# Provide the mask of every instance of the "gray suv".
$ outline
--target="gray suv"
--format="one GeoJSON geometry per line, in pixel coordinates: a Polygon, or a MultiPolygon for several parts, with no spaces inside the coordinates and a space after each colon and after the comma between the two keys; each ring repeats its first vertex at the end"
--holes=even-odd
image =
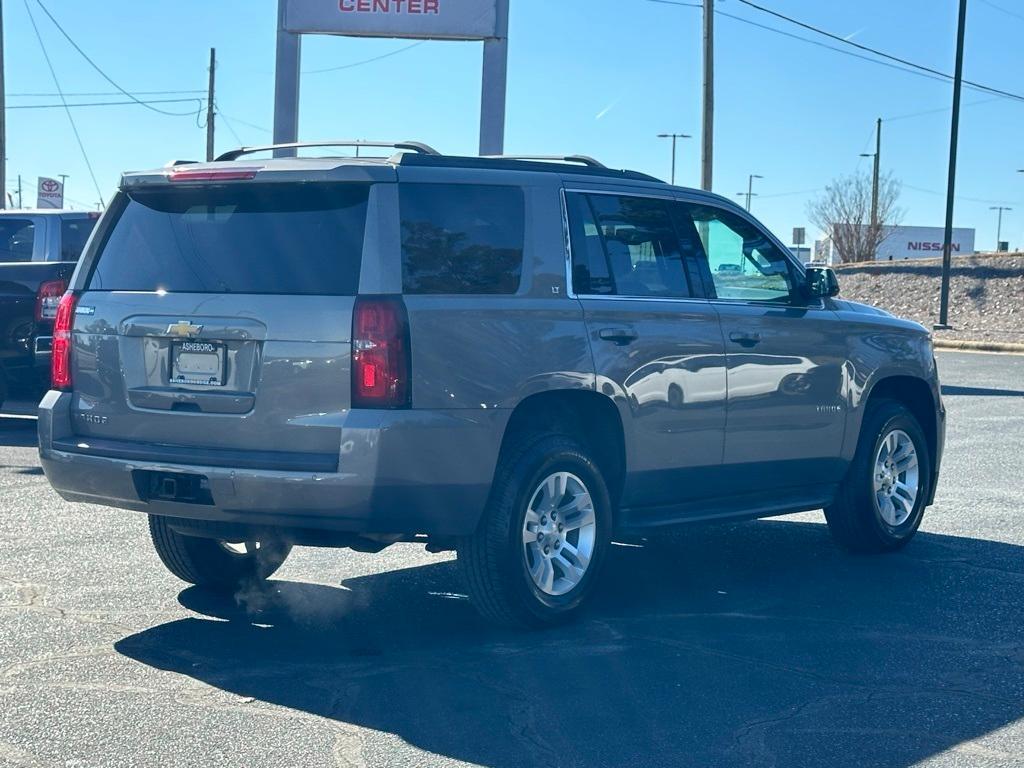
{"type": "Polygon", "coordinates": [[[456,550],[472,601],[489,618],[507,624],[544,625],[572,615],[592,592],[611,540],[636,540],[684,523],[772,516],[822,508],[838,544],[855,551],[893,551],[911,540],[934,497],[946,422],[930,339],[921,326],[839,298],[834,272],[799,264],[780,242],[738,206],[712,194],[668,185],[638,172],[611,170],[588,158],[476,158],[444,156],[419,143],[403,143],[389,158],[287,157],[253,159],[262,148],[233,151],[208,164],[173,164],[157,171],[124,174],[119,194],[99,223],[60,306],[53,341],[53,386],[39,408],[40,455],[47,476],[62,498],[146,512],[158,556],[183,581],[229,589],[273,574],[294,544],[378,551],[395,542],[423,542],[430,551],[456,550]]]}

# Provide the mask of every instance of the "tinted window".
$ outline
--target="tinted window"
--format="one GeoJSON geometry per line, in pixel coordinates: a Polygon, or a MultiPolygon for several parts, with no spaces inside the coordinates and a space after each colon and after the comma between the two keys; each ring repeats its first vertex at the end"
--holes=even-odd
{"type": "Polygon", "coordinates": [[[35,228],[34,223],[28,219],[1,217],[0,222],[0,262],[23,262],[32,260],[35,228]]]}
{"type": "Polygon", "coordinates": [[[60,260],[68,262],[78,260],[91,233],[96,223],[97,218],[87,218],[61,219],[61,247],[60,260]]]}
{"type": "Polygon", "coordinates": [[[787,257],[754,225],[736,214],[709,206],[688,205],[687,209],[706,253],[711,276],[717,297],[723,299],[779,303],[789,303],[796,294],[796,280],[792,265],[787,257]]]}
{"type": "Polygon", "coordinates": [[[437,184],[401,184],[400,191],[403,273],[403,289],[408,294],[512,294],[518,290],[523,263],[525,206],[522,190],[516,187],[437,184]]]}
{"type": "Polygon", "coordinates": [[[568,198],[573,256],[573,274],[574,290],[579,294],[614,294],[624,296],[688,297],[692,295],[683,266],[679,240],[671,219],[667,202],[659,199],[625,196],[569,194],[568,198]]]}
{"type": "Polygon", "coordinates": [[[160,188],[129,193],[125,206],[101,251],[89,285],[90,290],[123,290],[183,292],[351,295],[357,294],[369,186],[363,184],[239,185],[188,188],[160,188]]]}

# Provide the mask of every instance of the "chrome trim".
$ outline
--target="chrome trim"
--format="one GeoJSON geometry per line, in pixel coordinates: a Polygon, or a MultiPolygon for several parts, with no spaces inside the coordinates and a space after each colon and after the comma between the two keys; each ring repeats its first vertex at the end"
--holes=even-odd
{"type": "Polygon", "coordinates": [[[650,198],[670,200],[676,199],[671,192],[659,190],[653,190],[640,192],[611,190],[604,189],[568,188],[563,186],[563,192],[568,192],[582,194],[595,194],[621,196],[650,198]]]}
{"type": "Polygon", "coordinates": [[[567,191],[563,185],[560,189],[560,195],[563,231],[566,260],[565,262],[566,294],[568,298],[574,299],[578,298],[574,289],[572,277],[572,247],[566,195],[567,191]]]}
{"type": "Polygon", "coordinates": [[[821,298],[816,304],[801,304],[749,301],[703,297],[639,297],[598,294],[579,295],[575,292],[572,280],[572,245],[566,195],[570,193],[581,194],[594,194],[648,198],[684,202],[699,203],[737,214],[765,235],[780,251],[797,270],[800,275],[804,275],[804,265],[797,260],[789,249],[769,230],[743,209],[731,202],[723,199],[727,205],[719,205],[718,196],[704,194],[675,187],[671,187],[662,194],[652,191],[635,192],[610,189],[589,189],[581,187],[563,185],[560,192],[566,253],[566,281],[567,297],[577,299],[594,299],[618,301],[671,302],[679,303],[718,304],[737,306],[794,308],[823,310],[829,311],[821,298]]]}

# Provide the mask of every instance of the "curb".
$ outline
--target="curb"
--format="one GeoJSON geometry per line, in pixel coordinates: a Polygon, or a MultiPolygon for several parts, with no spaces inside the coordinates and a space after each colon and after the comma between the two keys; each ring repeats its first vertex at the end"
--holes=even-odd
{"type": "Polygon", "coordinates": [[[1024,343],[948,339],[934,338],[932,346],[936,349],[1008,353],[1024,354],[1024,343]]]}

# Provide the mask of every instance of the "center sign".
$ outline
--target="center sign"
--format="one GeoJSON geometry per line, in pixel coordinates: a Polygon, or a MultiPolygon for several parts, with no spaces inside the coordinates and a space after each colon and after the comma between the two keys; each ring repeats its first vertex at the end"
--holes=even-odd
{"type": "Polygon", "coordinates": [[[397,37],[417,39],[485,40],[498,37],[498,14],[495,0],[286,0],[284,11],[284,28],[289,32],[299,34],[330,34],[373,37],[397,37]]]}
{"type": "MultiPolygon", "coordinates": [[[[503,150],[506,94],[509,0],[278,0],[278,19],[275,87],[274,144],[295,143],[298,138],[299,97],[301,74],[301,38],[305,35],[330,35],[428,40],[483,41],[480,113],[480,154],[485,155],[501,154],[503,150]]],[[[280,149],[278,155],[295,152],[289,149],[280,149]]],[[[399,133],[405,133],[404,126],[397,126],[399,133]]]]}

